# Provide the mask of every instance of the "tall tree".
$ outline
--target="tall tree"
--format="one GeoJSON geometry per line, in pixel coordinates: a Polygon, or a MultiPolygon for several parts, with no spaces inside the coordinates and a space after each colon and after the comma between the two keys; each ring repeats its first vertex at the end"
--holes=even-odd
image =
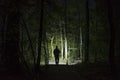
{"type": "Polygon", "coordinates": [[[85,49],[86,53],[85,51],[85,62],[88,62],[89,60],[89,25],[90,27],[89,19],[90,21],[89,16],[89,0],[86,0],[86,38],[85,47],[86,45],[85,49]]]}
{"type": "Polygon", "coordinates": [[[112,5],[111,0],[107,0],[108,12],[108,17],[110,29],[110,45],[109,54],[109,58],[111,69],[112,74],[113,76],[113,80],[118,80],[117,72],[115,62],[115,28],[113,22],[113,16],[112,12],[113,14],[112,9],[112,5]]]}
{"type": "Polygon", "coordinates": [[[78,13],[78,23],[79,35],[79,57],[82,61],[83,57],[82,59],[83,56],[82,49],[82,31],[81,22],[79,21],[81,21],[80,8],[79,3],[81,2],[78,0],[76,1],[78,13]]]}
{"type": "Polygon", "coordinates": [[[30,35],[27,25],[28,24],[26,24],[24,19],[22,19],[23,25],[24,29],[25,28],[29,41],[32,53],[33,60],[34,62],[34,67],[35,65],[35,52],[33,48],[33,45],[30,35]]]}
{"type": "Polygon", "coordinates": [[[40,9],[41,7],[41,11],[39,12],[41,12],[40,17],[40,24],[39,31],[38,44],[38,52],[37,59],[37,63],[36,67],[38,72],[40,72],[40,67],[41,53],[42,44],[43,32],[43,26],[44,12],[44,0],[41,0],[40,4],[41,3],[40,9]]]}
{"type": "Polygon", "coordinates": [[[67,46],[67,0],[65,0],[65,14],[64,19],[65,23],[64,30],[64,46],[65,56],[66,61],[67,60],[66,64],[68,64],[68,59],[67,46]]]}
{"type": "Polygon", "coordinates": [[[0,15],[2,16],[1,20],[2,18],[1,23],[1,56],[3,57],[1,57],[4,63],[5,58],[4,60],[4,57],[6,56],[3,56],[5,52],[6,42],[6,34],[7,30],[6,32],[7,28],[7,23],[8,25],[7,20],[8,22],[7,18],[8,19],[7,13],[6,15],[0,15]]]}
{"type": "Polygon", "coordinates": [[[61,56],[63,60],[63,28],[61,24],[60,26],[60,30],[61,42],[61,56]]]}
{"type": "Polygon", "coordinates": [[[5,6],[9,6],[6,8],[5,9],[8,15],[7,19],[7,23],[5,20],[6,33],[5,31],[6,35],[5,36],[3,36],[7,38],[3,40],[7,43],[4,44],[5,46],[4,56],[3,54],[5,61],[6,59],[6,64],[12,67],[14,67],[18,68],[19,66],[19,55],[18,57],[19,49],[19,29],[20,31],[19,27],[18,23],[19,25],[19,19],[20,15],[19,10],[19,1],[17,2],[16,0],[12,0],[8,2],[6,0],[5,3],[7,3],[3,5],[5,6]]]}
{"type": "Polygon", "coordinates": [[[45,57],[44,55],[45,59],[45,64],[48,65],[49,61],[49,55],[48,44],[48,40],[46,34],[46,27],[44,27],[44,29],[43,33],[44,31],[43,36],[44,34],[43,41],[44,46],[43,44],[44,48],[44,53],[45,57]]]}

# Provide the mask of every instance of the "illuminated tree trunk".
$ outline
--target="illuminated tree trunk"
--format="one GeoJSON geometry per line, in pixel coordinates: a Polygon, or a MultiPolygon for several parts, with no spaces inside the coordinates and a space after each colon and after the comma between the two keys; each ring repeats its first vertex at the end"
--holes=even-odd
{"type": "Polygon", "coordinates": [[[67,54],[68,56],[67,51],[67,0],[65,0],[65,15],[64,19],[65,21],[64,34],[64,39],[65,45],[64,43],[65,47],[65,59],[67,60],[66,64],[68,64],[68,58],[67,54]]]}
{"type": "Polygon", "coordinates": [[[83,60],[83,59],[82,46],[83,42],[82,41],[82,28],[80,26],[80,46],[79,44],[80,48],[80,59],[83,60]]]}
{"type": "Polygon", "coordinates": [[[63,30],[62,26],[60,26],[60,30],[61,38],[61,57],[63,60],[63,30]]]}
{"type": "MultiPolygon", "coordinates": [[[[46,29],[47,29],[45,25],[43,28],[43,45],[44,53],[43,51],[45,61],[45,65],[48,65],[49,63],[49,56],[48,43],[47,34],[46,29]]],[[[42,25],[44,23],[43,21],[42,25]]],[[[44,14],[45,14],[45,13],[44,12],[44,14]]],[[[52,41],[53,43],[53,40],[52,41]]]]}
{"type": "Polygon", "coordinates": [[[67,59],[67,42],[66,33],[66,29],[64,27],[64,47],[65,55],[65,59],[67,59]]]}
{"type": "Polygon", "coordinates": [[[63,29],[63,59],[65,59],[65,37],[64,26],[63,29]]]}
{"type": "Polygon", "coordinates": [[[48,65],[49,61],[49,57],[48,50],[47,42],[48,41],[44,40],[44,52],[45,56],[44,54],[45,60],[45,65],[48,65]]]}
{"type": "Polygon", "coordinates": [[[82,61],[83,56],[82,53],[83,55],[82,50],[82,27],[80,25],[80,19],[81,21],[80,16],[80,9],[79,2],[80,4],[79,0],[76,1],[78,11],[78,15],[79,19],[78,17],[78,22],[79,26],[78,24],[79,34],[79,57],[82,61]]]}
{"type": "Polygon", "coordinates": [[[51,57],[53,58],[54,57],[53,52],[53,44],[54,36],[52,36],[51,39],[51,57]]]}

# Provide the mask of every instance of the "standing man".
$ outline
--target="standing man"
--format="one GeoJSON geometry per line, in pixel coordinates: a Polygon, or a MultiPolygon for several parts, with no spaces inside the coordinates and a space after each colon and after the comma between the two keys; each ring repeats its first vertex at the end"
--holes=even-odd
{"type": "Polygon", "coordinates": [[[58,46],[56,46],[55,50],[54,48],[54,52],[55,62],[57,66],[59,63],[59,59],[60,49],[59,51],[58,46]]]}

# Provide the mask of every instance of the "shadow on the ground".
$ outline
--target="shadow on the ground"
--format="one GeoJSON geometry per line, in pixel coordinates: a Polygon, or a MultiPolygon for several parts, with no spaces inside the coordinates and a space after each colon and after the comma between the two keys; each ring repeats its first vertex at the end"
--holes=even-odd
{"type": "MultiPolygon", "coordinates": [[[[42,73],[39,76],[38,74],[39,78],[38,80],[40,79],[43,80],[112,80],[112,74],[111,76],[110,68],[108,64],[80,64],[76,65],[53,65],[41,66],[42,73]]],[[[26,75],[27,73],[24,71],[16,69],[12,69],[6,70],[7,71],[1,69],[0,72],[0,80],[33,80],[36,78],[33,78],[33,76],[28,75],[27,74],[27,78],[26,75]]],[[[38,76],[36,75],[34,76],[34,77],[38,76]]]]}

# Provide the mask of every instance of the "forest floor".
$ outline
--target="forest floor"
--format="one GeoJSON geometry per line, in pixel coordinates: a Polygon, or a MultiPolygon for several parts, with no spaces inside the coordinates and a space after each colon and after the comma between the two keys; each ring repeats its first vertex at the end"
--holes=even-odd
{"type": "MultiPolygon", "coordinates": [[[[113,79],[111,72],[110,66],[107,64],[100,63],[98,64],[86,64],[70,65],[51,65],[44,67],[43,65],[43,72],[44,72],[43,76],[42,76],[44,80],[116,80],[115,78],[113,79]]],[[[119,73],[120,75],[120,70],[119,73]]],[[[119,80],[120,80],[120,78],[118,79],[119,80]]]]}
{"type": "Polygon", "coordinates": [[[43,77],[43,79],[48,80],[88,80],[84,78],[85,77],[79,76],[78,72],[74,71],[74,67],[73,66],[61,65],[50,65],[46,67],[43,71],[44,71],[44,75],[42,75],[46,77],[43,77]]]}
{"type": "MultiPolygon", "coordinates": [[[[84,67],[84,68],[80,66],[77,65],[77,66],[60,65],[56,66],[58,65],[54,66],[56,65],[50,65],[52,66],[48,66],[45,70],[43,70],[45,74],[43,75],[47,77],[48,78],[45,78],[47,80],[111,80],[111,76],[110,72],[108,68],[105,69],[105,66],[103,70],[102,68],[98,70],[96,69],[98,68],[88,67],[90,68],[84,67]]],[[[44,76],[43,78],[44,79],[44,76]]]]}
{"type": "MultiPolygon", "coordinates": [[[[107,64],[102,64],[98,63],[100,64],[86,64],[70,65],[53,65],[43,66],[41,67],[43,72],[40,77],[40,80],[113,80],[112,77],[112,76],[109,65],[107,64]]],[[[26,79],[24,75],[24,72],[23,74],[21,70],[14,71],[16,70],[10,70],[5,72],[1,67],[0,70],[0,80],[29,80],[31,79],[26,79]]],[[[120,70],[119,73],[120,75],[120,70]]]]}

